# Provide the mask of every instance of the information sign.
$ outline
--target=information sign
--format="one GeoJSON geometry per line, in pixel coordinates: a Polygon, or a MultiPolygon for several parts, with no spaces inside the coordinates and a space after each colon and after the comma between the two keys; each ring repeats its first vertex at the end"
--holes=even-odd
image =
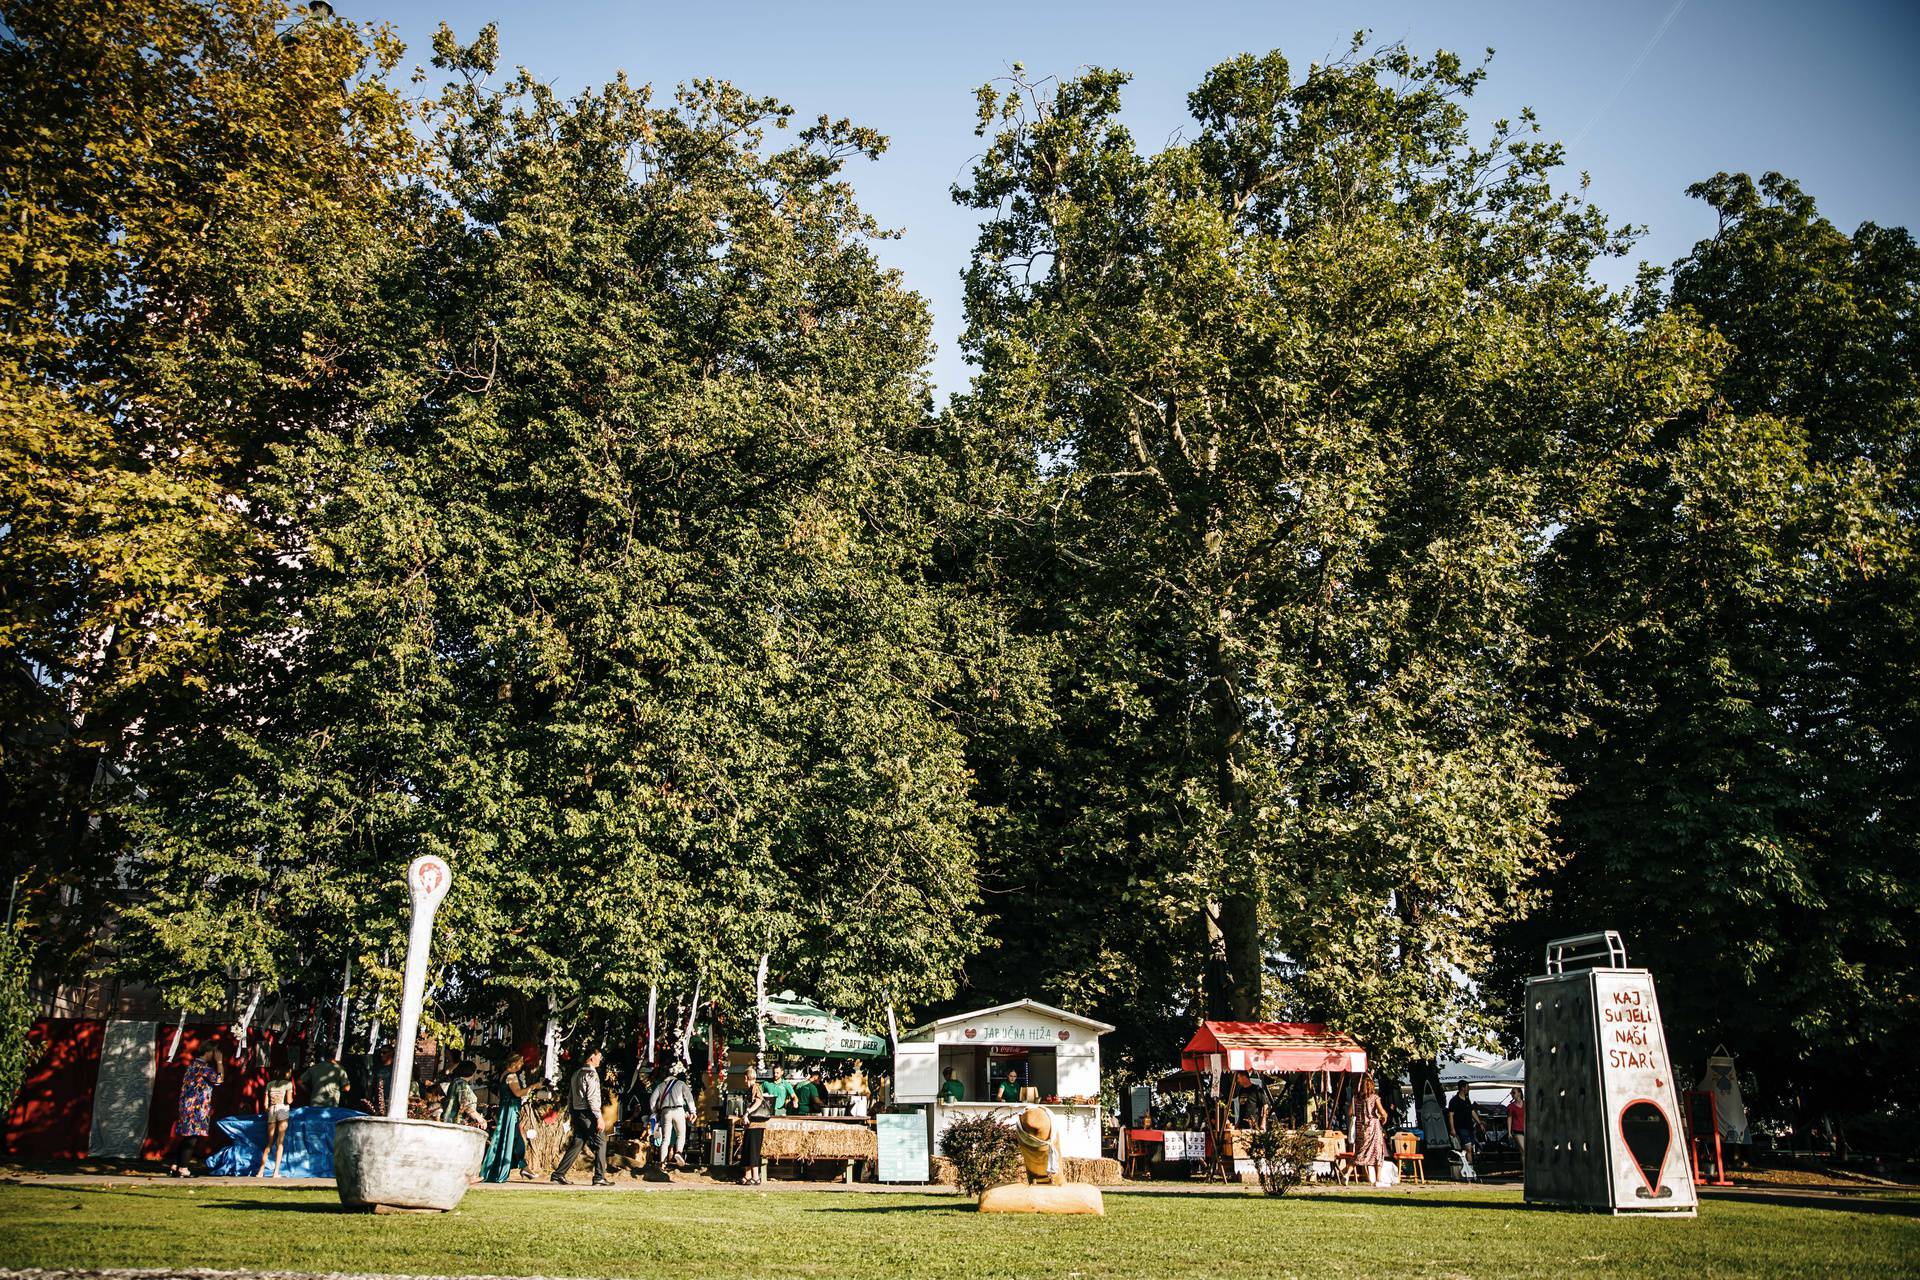
{"type": "Polygon", "coordinates": [[[878,1181],[885,1182],[924,1183],[930,1181],[930,1168],[927,1115],[923,1109],[883,1113],[876,1117],[878,1148],[878,1181]]]}

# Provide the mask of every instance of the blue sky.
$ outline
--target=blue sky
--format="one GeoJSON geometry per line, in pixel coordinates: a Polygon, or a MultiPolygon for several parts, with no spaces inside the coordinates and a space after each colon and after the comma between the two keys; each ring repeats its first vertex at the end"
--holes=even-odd
{"type": "MultiPolygon", "coordinates": [[[[1617,219],[1648,227],[1636,256],[1667,264],[1712,230],[1711,212],[1683,196],[1686,185],[1721,170],[1779,170],[1799,179],[1845,230],[1865,220],[1920,228],[1920,2],[1643,0],[1440,3],[973,3],[964,5],[615,3],[610,0],[495,0],[482,4],[400,0],[333,0],[341,17],[392,21],[424,62],[428,34],[444,18],[464,37],[489,20],[500,25],[502,57],[566,92],[609,79],[617,69],[661,89],[706,74],[791,102],[803,115],[849,116],[892,137],[889,154],[851,174],[867,209],[905,236],[879,250],[932,305],[941,348],[933,373],[943,393],[964,387],[968,372],[956,346],[962,320],[958,278],[973,244],[973,214],[950,203],[949,189],[978,151],[971,89],[1021,61],[1033,75],[1064,74],[1095,64],[1132,72],[1126,119],[1143,148],[1156,148],[1188,123],[1184,97],[1209,67],[1240,52],[1279,49],[1298,67],[1342,52],[1352,31],[1368,27],[1378,42],[1404,40],[1416,50],[1497,51],[1474,111],[1482,121],[1534,106],[1547,133],[1568,143],[1569,182],[1583,169],[1592,176],[1591,198],[1617,219]]],[[[1626,263],[1607,275],[1617,283],[1633,274],[1626,263]]]]}

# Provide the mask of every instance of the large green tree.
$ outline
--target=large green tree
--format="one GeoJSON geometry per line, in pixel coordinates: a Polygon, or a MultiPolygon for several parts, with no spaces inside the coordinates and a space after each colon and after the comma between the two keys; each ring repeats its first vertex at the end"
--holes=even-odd
{"type": "Polygon", "coordinates": [[[441,31],[434,61],[455,80],[423,108],[431,164],[359,326],[386,354],[380,379],[277,453],[253,499],[289,529],[277,623],[245,647],[244,672],[200,702],[204,717],[135,769],[157,780],[126,812],[146,897],[131,915],[151,969],[180,969],[245,944],[264,973],[354,963],[390,987],[398,946],[396,868],[422,850],[445,854],[457,873],[438,947],[440,1000],[447,1011],[623,1015],[654,981],[742,1006],[763,951],[775,978],[864,1016],[945,995],[977,938],[968,773],[940,699],[961,678],[975,628],[967,598],[926,578],[956,487],[929,423],[926,308],[872,254],[877,227],[856,207],[842,167],[885,146],[873,131],[826,119],[790,132],[789,108],[705,81],[661,104],[624,80],[564,101],[526,71],[495,79],[492,29],[467,46],[441,31]]]}
{"type": "Polygon", "coordinates": [[[196,715],[192,702],[231,679],[227,661],[271,592],[282,538],[251,497],[274,450],[337,415],[363,370],[350,320],[366,282],[363,257],[385,237],[395,177],[410,171],[415,147],[405,100],[386,80],[400,47],[383,31],[305,17],[276,0],[89,2],[85,0],[21,0],[0,9],[0,503],[0,654],[4,654],[4,870],[23,873],[37,926],[60,937],[41,957],[62,965],[100,935],[97,927],[120,879],[104,804],[127,789],[125,767],[196,715]]]}
{"type": "Polygon", "coordinates": [[[1820,216],[1812,199],[1788,178],[1722,174],[1689,190],[1716,210],[1720,226],[1671,272],[1671,306],[1712,329],[1727,343],[1712,402],[1669,423],[1634,467],[1557,539],[1542,577],[1542,632],[1554,657],[1539,697],[1564,711],[1570,733],[1546,740],[1575,788],[1559,805],[1568,864],[1553,887],[1553,907],[1511,939],[1512,986],[1539,966],[1539,945],[1556,931],[1620,928],[1634,961],[1655,968],[1675,1054],[1695,1061],[1722,1041],[1739,1055],[1761,1098],[1847,1113],[1875,1105],[1910,1084],[1920,1040],[1920,983],[1912,941],[1920,924],[1920,814],[1916,814],[1916,734],[1920,732],[1920,562],[1916,562],[1916,429],[1920,427],[1920,362],[1915,361],[1920,252],[1907,232],[1865,224],[1849,237],[1820,216]]]}
{"type": "Polygon", "coordinates": [[[986,875],[1006,919],[982,980],[1009,987],[1017,973],[1138,1024],[1154,1015],[1326,1015],[1359,1032],[1389,1064],[1431,1053],[1474,1029],[1470,978],[1484,969],[1493,925],[1525,909],[1551,856],[1545,828],[1560,779],[1534,744],[1522,679],[1533,660],[1528,575],[1546,539],[1629,445],[1700,395],[1704,340],[1681,323],[1628,324],[1633,298],[1593,286],[1587,268],[1625,243],[1595,210],[1551,185],[1559,155],[1525,115],[1473,146],[1463,104],[1484,71],[1357,42],[1352,56],[1297,77],[1278,53],[1222,63],[1192,93],[1193,138],[1144,155],[1118,120],[1123,74],[1095,70],[1065,82],[981,90],[981,130],[990,140],[960,200],[989,212],[968,277],[968,347],[982,368],[965,412],[1033,463],[1027,620],[1059,645],[1053,731],[981,750],[995,800],[1032,817],[998,842],[986,875]]]}

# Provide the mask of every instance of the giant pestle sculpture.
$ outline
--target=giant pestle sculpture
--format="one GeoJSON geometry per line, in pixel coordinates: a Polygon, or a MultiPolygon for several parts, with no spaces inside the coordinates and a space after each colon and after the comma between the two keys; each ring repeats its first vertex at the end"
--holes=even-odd
{"type": "Polygon", "coordinates": [[[435,1121],[410,1119],[407,1110],[434,917],[451,884],[452,872],[443,859],[425,854],[408,865],[407,876],[412,912],[393,1065],[389,1082],[387,1115],[343,1119],[335,1131],[334,1162],[337,1190],[343,1205],[383,1212],[448,1211],[457,1206],[480,1168],[487,1138],[483,1130],[435,1121]]]}

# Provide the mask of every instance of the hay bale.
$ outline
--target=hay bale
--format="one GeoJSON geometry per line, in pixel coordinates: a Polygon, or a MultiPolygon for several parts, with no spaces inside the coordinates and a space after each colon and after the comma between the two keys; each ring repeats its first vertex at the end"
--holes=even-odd
{"type": "Polygon", "coordinates": [[[942,1156],[933,1156],[930,1160],[930,1178],[933,1183],[948,1186],[958,1186],[957,1172],[953,1163],[949,1158],[942,1156]]]}
{"type": "Polygon", "coordinates": [[[1122,1167],[1117,1160],[1105,1158],[1092,1159],[1068,1157],[1063,1160],[1065,1178],[1071,1183],[1081,1183],[1098,1186],[1114,1186],[1122,1183],[1122,1167]]]}
{"type": "Polygon", "coordinates": [[[1081,1183],[1070,1183],[1061,1185],[1029,1185],[1013,1184],[994,1187],[983,1193],[979,1202],[979,1210],[984,1213],[1104,1215],[1103,1196],[1097,1187],[1081,1183]]]}
{"type": "Polygon", "coordinates": [[[878,1160],[877,1132],[865,1126],[795,1118],[777,1118],[768,1122],[763,1143],[763,1155],[766,1160],[878,1160]]]}

